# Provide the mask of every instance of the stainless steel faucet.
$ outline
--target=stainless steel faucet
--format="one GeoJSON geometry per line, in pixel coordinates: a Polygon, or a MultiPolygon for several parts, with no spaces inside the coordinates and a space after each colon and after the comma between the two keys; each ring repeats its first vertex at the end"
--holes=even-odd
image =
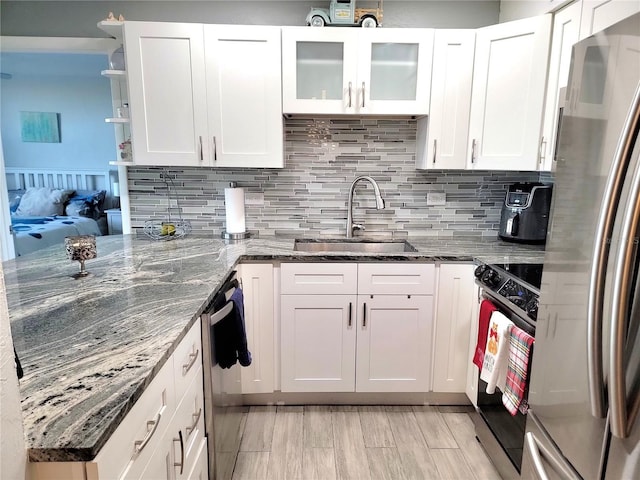
{"type": "Polygon", "coordinates": [[[365,229],[364,225],[353,223],[353,198],[356,184],[361,180],[366,180],[371,183],[374,189],[376,204],[376,210],[385,209],[385,204],[384,200],[381,196],[381,193],[378,185],[372,177],[368,176],[359,176],[352,183],[349,191],[348,202],[348,210],[346,234],[347,238],[352,238],[354,230],[363,230],[365,229]]]}

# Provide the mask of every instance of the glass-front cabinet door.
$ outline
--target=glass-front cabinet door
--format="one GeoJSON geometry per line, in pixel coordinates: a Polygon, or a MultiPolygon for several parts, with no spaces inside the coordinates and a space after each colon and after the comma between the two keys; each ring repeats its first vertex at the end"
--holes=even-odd
{"type": "Polygon", "coordinates": [[[350,114],[428,114],[433,43],[433,29],[385,29],[288,27],[283,29],[283,113],[350,114]]]}
{"type": "Polygon", "coordinates": [[[328,28],[288,27],[282,29],[283,107],[283,113],[317,113],[321,114],[348,113],[356,113],[356,101],[357,37],[358,31],[350,28],[328,28]]]}
{"type": "Polygon", "coordinates": [[[430,29],[361,29],[360,34],[358,54],[358,78],[357,82],[358,100],[358,114],[402,114],[425,115],[429,113],[429,102],[434,31],[430,29]]]}

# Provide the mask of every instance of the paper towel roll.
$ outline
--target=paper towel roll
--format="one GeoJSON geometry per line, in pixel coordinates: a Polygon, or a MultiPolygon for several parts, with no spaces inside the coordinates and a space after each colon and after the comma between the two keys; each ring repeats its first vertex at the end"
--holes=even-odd
{"type": "Polygon", "coordinates": [[[240,233],[245,233],[245,213],[244,192],[244,188],[226,188],[225,191],[226,227],[226,232],[235,234],[240,233]]]}

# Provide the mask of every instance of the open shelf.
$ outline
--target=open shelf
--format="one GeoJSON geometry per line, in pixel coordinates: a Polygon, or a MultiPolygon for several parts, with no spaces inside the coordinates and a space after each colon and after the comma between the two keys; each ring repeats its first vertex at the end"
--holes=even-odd
{"type": "Polygon", "coordinates": [[[126,71],[124,70],[102,70],[101,73],[102,76],[112,79],[125,79],[126,81],[126,71]]]}
{"type": "Polygon", "coordinates": [[[130,123],[130,119],[128,118],[115,117],[113,118],[105,118],[105,122],[108,123],[113,123],[126,124],[130,123]]]}
{"type": "Polygon", "coordinates": [[[118,21],[110,21],[105,20],[98,22],[97,26],[102,30],[111,36],[118,40],[122,41],[123,33],[123,28],[124,22],[118,21]]]}

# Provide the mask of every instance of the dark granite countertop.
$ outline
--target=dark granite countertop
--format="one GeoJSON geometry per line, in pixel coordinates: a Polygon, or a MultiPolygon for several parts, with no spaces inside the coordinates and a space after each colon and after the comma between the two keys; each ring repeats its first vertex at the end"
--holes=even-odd
{"type": "Polygon", "coordinates": [[[406,238],[418,251],[388,254],[332,253],[310,253],[293,251],[294,239],[276,237],[254,238],[230,244],[221,240],[194,236],[167,242],[158,242],[132,236],[109,236],[97,238],[98,258],[87,261],[88,277],[78,280],[71,277],[80,267],[67,259],[63,247],[53,247],[3,263],[13,339],[25,373],[20,382],[26,442],[30,461],[89,461],[95,456],[213,297],[222,282],[239,261],[263,260],[290,261],[480,261],[491,263],[540,263],[543,258],[543,248],[504,243],[499,240],[470,240],[406,238]]]}

